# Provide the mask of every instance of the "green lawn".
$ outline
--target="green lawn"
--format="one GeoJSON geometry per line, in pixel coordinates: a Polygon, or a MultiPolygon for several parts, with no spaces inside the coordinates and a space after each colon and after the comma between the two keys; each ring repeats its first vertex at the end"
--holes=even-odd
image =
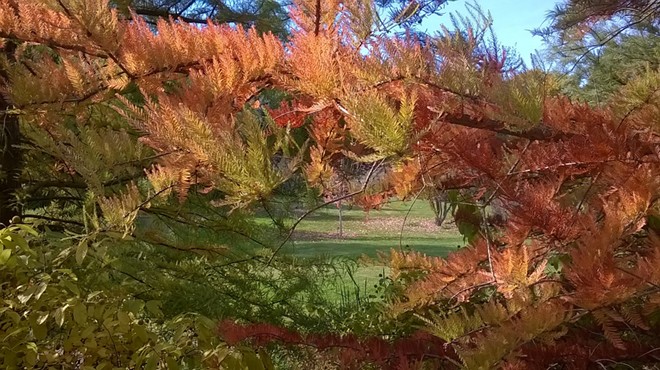
{"type": "MultiPolygon", "coordinates": [[[[302,257],[325,256],[343,256],[353,258],[357,258],[364,255],[371,257],[377,257],[378,252],[387,252],[391,249],[400,249],[399,242],[399,236],[394,233],[391,235],[384,235],[364,236],[342,239],[329,239],[296,241],[287,247],[285,251],[302,257]]],[[[457,246],[463,244],[462,236],[447,235],[438,237],[426,236],[404,236],[401,244],[404,250],[413,250],[422,252],[429,255],[440,256],[446,256],[449,251],[456,250],[457,246]]]]}
{"type": "MultiPolygon", "coordinates": [[[[358,206],[352,209],[342,208],[343,235],[339,236],[339,209],[334,206],[323,208],[311,214],[299,224],[291,240],[281,251],[301,257],[347,257],[353,259],[365,256],[375,259],[373,263],[362,265],[350,276],[346,273],[340,285],[329,287],[328,294],[339,299],[342,289],[358,287],[362,296],[374,292],[374,285],[379,281],[379,274],[388,273],[385,267],[376,258],[380,252],[388,253],[392,249],[416,250],[432,256],[445,256],[451,251],[465,244],[461,235],[451,226],[438,227],[434,223],[434,214],[427,201],[407,202],[393,201],[377,211],[371,211],[368,216],[358,206]]],[[[271,222],[269,218],[262,216],[257,220],[265,224],[271,222]]]]}
{"type": "Polygon", "coordinates": [[[339,210],[335,207],[324,208],[310,215],[298,225],[292,241],[286,248],[287,252],[304,257],[323,255],[332,256],[358,257],[364,255],[375,258],[379,251],[386,252],[393,248],[415,250],[434,256],[445,256],[450,251],[464,245],[463,238],[453,228],[437,227],[433,222],[434,214],[426,201],[408,202],[393,201],[377,211],[371,211],[368,216],[359,208],[348,209],[344,208],[342,212],[343,226],[343,235],[339,236],[339,210]]]}

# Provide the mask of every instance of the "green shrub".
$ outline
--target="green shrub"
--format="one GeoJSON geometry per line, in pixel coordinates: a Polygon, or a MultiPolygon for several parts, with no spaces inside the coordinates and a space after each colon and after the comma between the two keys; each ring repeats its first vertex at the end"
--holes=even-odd
{"type": "Polygon", "coordinates": [[[80,281],[76,273],[81,271],[92,273],[105,267],[94,258],[98,245],[86,242],[78,244],[68,239],[58,242],[50,242],[27,225],[14,225],[0,230],[0,367],[7,369],[42,368],[111,369],[122,368],[169,369],[190,368],[267,369],[272,367],[268,358],[247,348],[230,349],[219,340],[215,332],[215,322],[198,314],[184,314],[168,319],[163,316],[159,300],[146,301],[133,298],[120,284],[111,289],[94,291],[80,281]]]}

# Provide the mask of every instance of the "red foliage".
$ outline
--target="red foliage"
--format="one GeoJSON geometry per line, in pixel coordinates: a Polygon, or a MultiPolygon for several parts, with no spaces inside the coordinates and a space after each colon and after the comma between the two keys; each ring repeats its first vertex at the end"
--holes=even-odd
{"type": "Polygon", "coordinates": [[[426,332],[418,331],[407,337],[388,340],[380,337],[360,338],[350,334],[344,335],[329,333],[304,335],[284,328],[269,324],[256,324],[242,325],[227,319],[218,325],[219,335],[230,345],[237,345],[241,343],[248,342],[255,346],[260,347],[278,343],[287,346],[306,346],[311,347],[335,357],[340,364],[342,369],[357,369],[366,363],[377,365],[382,369],[402,370],[411,369],[416,369],[422,360],[435,361],[436,364],[445,363],[447,358],[456,359],[455,353],[440,339],[426,332]]]}
{"type": "Polygon", "coordinates": [[[297,128],[302,126],[305,122],[308,113],[299,109],[294,108],[286,104],[282,104],[279,108],[273,109],[268,109],[269,114],[276,124],[282,127],[286,127],[297,128]]]}
{"type": "Polygon", "coordinates": [[[573,369],[577,370],[595,368],[604,366],[608,368],[617,362],[630,361],[637,364],[646,363],[660,363],[660,357],[655,350],[660,347],[657,339],[651,342],[647,337],[643,342],[630,344],[624,350],[607,343],[589,338],[589,334],[584,332],[576,336],[579,340],[560,340],[550,345],[529,344],[522,347],[518,360],[511,369],[546,369],[555,367],[565,369],[573,369]]]}
{"type": "Polygon", "coordinates": [[[390,197],[390,192],[381,192],[383,193],[369,194],[362,194],[355,197],[354,196],[353,203],[361,207],[368,216],[371,210],[380,210],[390,197]]]}

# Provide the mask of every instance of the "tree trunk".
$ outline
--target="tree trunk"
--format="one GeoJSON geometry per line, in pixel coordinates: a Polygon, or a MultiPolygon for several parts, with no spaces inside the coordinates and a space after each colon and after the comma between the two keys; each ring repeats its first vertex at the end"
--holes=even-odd
{"type": "MultiPolygon", "coordinates": [[[[13,217],[20,214],[16,204],[14,193],[21,187],[20,178],[22,167],[22,154],[18,145],[20,142],[20,130],[18,116],[7,111],[13,107],[4,97],[0,97],[0,224],[8,225],[13,217]]],[[[3,51],[10,61],[13,57],[16,46],[13,42],[8,42],[3,51]]],[[[8,78],[6,71],[0,69],[0,75],[5,82],[8,78]]]]}
{"type": "Polygon", "coordinates": [[[8,225],[11,219],[19,214],[16,204],[14,194],[20,187],[20,176],[22,164],[21,151],[17,146],[20,141],[20,133],[18,117],[7,112],[9,106],[3,98],[0,102],[1,119],[0,143],[0,224],[8,225]]]}
{"type": "Polygon", "coordinates": [[[342,203],[341,199],[338,203],[338,207],[339,223],[339,238],[343,238],[343,224],[342,203]]]}
{"type": "Polygon", "coordinates": [[[435,224],[438,226],[442,226],[448,215],[451,209],[451,203],[447,199],[446,194],[444,192],[440,194],[433,197],[429,200],[432,209],[433,209],[435,216],[435,224]]]}

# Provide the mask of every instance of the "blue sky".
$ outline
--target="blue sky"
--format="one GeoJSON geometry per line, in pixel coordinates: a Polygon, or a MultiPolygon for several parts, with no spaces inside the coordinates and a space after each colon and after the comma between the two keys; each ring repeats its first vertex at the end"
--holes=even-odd
{"type": "MultiPolygon", "coordinates": [[[[530,30],[535,28],[548,26],[549,22],[546,18],[547,12],[562,0],[476,0],[484,11],[490,11],[494,21],[493,25],[496,35],[501,43],[507,46],[512,46],[516,48],[527,64],[529,64],[529,55],[539,48],[543,47],[541,38],[532,36],[530,30]]],[[[444,9],[445,13],[454,12],[465,13],[467,0],[450,1],[444,9]]],[[[430,22],[428,31],[432,31],[438,22],[449,22],[449,17],[445,15],[430,22]]]]}

